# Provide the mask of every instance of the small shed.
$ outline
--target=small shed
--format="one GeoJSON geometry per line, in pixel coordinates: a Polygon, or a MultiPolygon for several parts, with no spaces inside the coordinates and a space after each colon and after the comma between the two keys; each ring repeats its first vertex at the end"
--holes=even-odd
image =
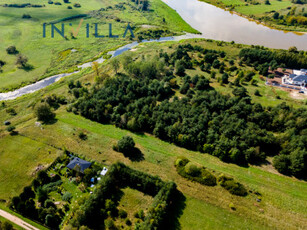
{"type": "Polygon", "coordinates": [[[92,163],[81,159],[77,157],[76,157],[72,160],[71,160],[67,166],[67,168],[72,169],[73,169],[77,166],[80,166],[80,170],[83,174],[84,172],[84,170],[90,167],[92,163]]]}

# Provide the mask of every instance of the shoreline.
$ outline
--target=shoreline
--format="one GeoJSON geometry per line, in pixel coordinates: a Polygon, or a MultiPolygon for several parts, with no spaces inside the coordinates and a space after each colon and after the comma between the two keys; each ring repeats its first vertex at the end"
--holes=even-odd
{"type": "Polygon", "coordinates": [[[279,24],[269,24],[265,22],[261,21],[257,20],[259,19],[254,19],[250,17],[249,16],[238,12],[234,10],[231,10],[231,8],[225,7],[222,6],[218,4],[214,4],[213,2],[206,0],[198,0],[198,1],[207,3],[208,4],[212,5],[218,8],[222,9],[231,13],[231,14],[235,14],[248,20],[267,27],[271,29],[273,29],[277,30],[282,31],[285,33],[290,33],[290,32],[294,33],[298,35],[303,35],[307,34],[307,31],[303,31],[287,29],[288,30],[280,28],[277,25],[279,24]]]}

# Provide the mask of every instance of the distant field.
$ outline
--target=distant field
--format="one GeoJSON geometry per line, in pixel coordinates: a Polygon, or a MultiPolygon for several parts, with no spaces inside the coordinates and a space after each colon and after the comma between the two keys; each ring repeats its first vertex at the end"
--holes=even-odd
{"type": "Polygon", "coordinates": [[[265,5],[265,4],[250,6],[252,5],[246,6],[240,6],[235,8],[237,12],[241,13],[245,15],[256,15],[263,14],[267,12],[269,12],[273,10],[278,11],[286,8],[292,5],[291,1],[289,0],[278,1],[276,0],[271,0],[270,3],[272,4],[268,5],[265,5]]]}
{"type": "Polygon", "coordinates": [[[227,9],[238,13],[258,21],[263,22],[267,25],[278,29],[302,32],[306,32],[307,30],[305,24],[295,24],[287,23],[287,17],[293,9],[293,14],[296,16],[302,16],[305,11],[305,4],[295,4],[290,0],[281,0],[283,1],[275,0],[269,0],[269,4],[265,4],[265,0],[255,0],[251,1],[239,0],[200,0],[224,9],[227,9]],[[279,16],[283,16],[285,20],[281,22],[280,18],[275,20],[273,19],[273,15],[275,12],[279,12],[279,16]]]}
{"type": "MultiPolygon", "coordinates": [[[[113,35],[118,35],[122,36],[129,22],[133,26],[137,27],[143,24],[155,25],[176,32],[198,32],[192,28],[173,10],[160,0],[151,0],[151,8],[153,11],[145,12],[134,10],[129,5],[125,5],[126,10],[119,10],[113,6],[120,3],[133,4],[134,2],[118,0],[91,0],[87,1],[83,0],[77,2],[81,4],[81,8],[77,8],[73,7],[74,2],[67,4],[63,3],[60,6],[52,4],[48,4],[48,1],[39,0],[34,3],[44,5],[45,3],[45,7],[39,8],[24,8],[0,7],[0,60],[7,62],[0,74],[0,92],[12,90],[36,81],[42,78],[75,68],[79,64],[100,56],[106,51],[130,42],[128,38],[124,39],[96,38],[94,36],[95,29],[93,23],[99,23],[99,35],[108,35],[108,23],[112,23],[112,29],[113,35]],[[70,16],[88,13],[93,10],[97,10],[111,6],[114,8],[104,12],[104,17],[99,19],[93,18],[85,19],[77,38],[73,39],[70,34],[71,28],[77,28],[81,19],[72,20],[65,23],[65,34],[67,38],[66,40],[56,33],[53,39],[50,35],[50,26],[46,26],[46,38],[43,38],[43,23],[47,23],[70,16]],[[34,69],[30,71],[26,71],[16,67],[16,55],[8,55],[5,50],[11,45],[15,45],[20,53],[28,57],[29,63],[34,69]],[[86,23],[91,24],[90,37],[86,39],[86,23]],[[25,19],[21,17],[25,14],[31,15],[32,19],[25,19]],[[75,49],[78,51],[71,54],[70,49],[75,49]],[[70,5],[74,9],[66,9],[70,5]],[[162,22],[164,17],[165,23],[162,22]],[[72,23],[72,27],[69,24],[72,23]]],[[[0,0],[0,4],[11,3],[10,1],[0,0]]],[[[25,0],[17,0],[13,3],[25,3],[25,0]]],[[[61,24],[59,22],[56,27],[61,28],[61,24]]]]}

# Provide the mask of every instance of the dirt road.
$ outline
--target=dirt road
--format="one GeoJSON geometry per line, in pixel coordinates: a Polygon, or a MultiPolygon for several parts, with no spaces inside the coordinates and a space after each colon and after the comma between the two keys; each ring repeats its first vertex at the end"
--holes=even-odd
{"type": "Polygon", "coordinates": [[[39,229],[27,223],[21,219],[7,212],[0,209],[0,216],[1,216],[21,227],[27,230],[39,230],[39,229]]]}

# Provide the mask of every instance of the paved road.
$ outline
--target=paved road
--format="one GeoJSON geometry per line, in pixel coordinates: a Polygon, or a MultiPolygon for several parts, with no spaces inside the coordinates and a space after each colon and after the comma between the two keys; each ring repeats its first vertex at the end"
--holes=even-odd
{"type": "Polygon", "coordinates": [[[7,212],[0,209],[0,216],[1,216],[21,227],[27,230],[39,230],[39,229],[27,223],[21,219],[7,212]]]}

